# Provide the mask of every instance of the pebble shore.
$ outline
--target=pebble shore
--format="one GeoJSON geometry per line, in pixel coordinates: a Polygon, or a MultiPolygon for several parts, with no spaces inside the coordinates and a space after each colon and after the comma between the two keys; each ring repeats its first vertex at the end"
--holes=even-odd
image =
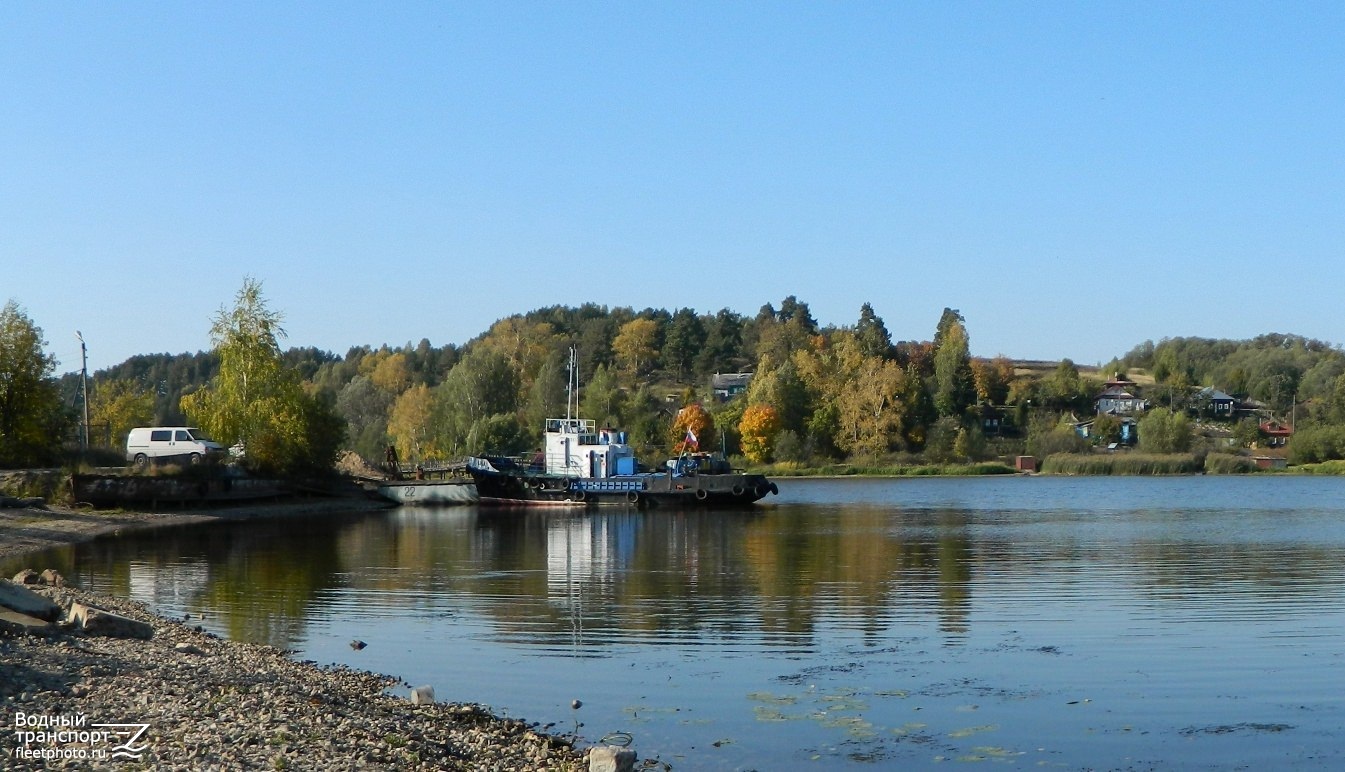
{"type": "Polygon", "coordinates": [[[154,635],[148,640],[92,636],[64,623],[34,632],[9,632],[0,637],[0,746],[0,767],[8,769],[102,769],[211,770],[258,769],[351,770],[372,768],[418,770],[585,770],[584,754],[565,739],[538,732],[524,722],[497,717],[480,706],[442,703],[415,705],[408,699],[409,686],[389,677],[346,668],[295,661],[276,648],[226,641],[181,622],[159,618],[137,603],[65,587],[46,587],[35,590],[65,607],[78,601],[151,625],[154,635]],[[48,732],[101,724],[147,724],[136,744],[140,759],[32,758],[33,751],[62,748],[67,756],[110,749],[115,742],[56,742],[82,736],[78,733],[60,738],[21,733],[35,729],[48,732]]]}

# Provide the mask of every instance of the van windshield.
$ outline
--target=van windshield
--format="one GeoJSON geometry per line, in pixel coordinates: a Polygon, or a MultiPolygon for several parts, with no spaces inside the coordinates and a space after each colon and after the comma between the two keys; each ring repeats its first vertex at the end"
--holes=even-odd
{"type": "Polygon", "coordinates": [[[189,432],[193,439],[203,442],[212,442],[213,440],[202,430],[198,428],[189,428],[187,431],[189,432]]]}

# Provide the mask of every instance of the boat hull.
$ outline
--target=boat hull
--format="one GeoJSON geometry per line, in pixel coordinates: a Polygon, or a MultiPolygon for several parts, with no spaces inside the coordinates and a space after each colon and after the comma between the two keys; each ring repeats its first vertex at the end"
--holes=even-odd
{"type": "Polygon", "coordinates": [[[575,478],[543,474],[534,474],[495,459],[480,459],[486,463],[469,465],[482,504],[581,507],[607,505],[650,507],[730,507],[750,505],[769,495],[778,494],[778,487],[763,475],[736,473],[679,475],[659,474],[616,475],[603,478],[575,478]]]}
{"type": "Polygon", "coordinates": [[[478,502],[478,494],[475,484],[470,480],[436,480],[434,481],[399,481],[383,483],[377,487],[378,494],[383,497],[399,504],[408,505],[464,505],[478,502]]]}

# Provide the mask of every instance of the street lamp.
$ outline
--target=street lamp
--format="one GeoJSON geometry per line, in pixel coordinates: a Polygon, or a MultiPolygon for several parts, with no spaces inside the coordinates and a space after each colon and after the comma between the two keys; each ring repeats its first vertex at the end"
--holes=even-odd
{"type": "Polygon", "coordinates": [[[89,435],[88,399],[87,380],[87,349],[81,332],[76,330],[76,336],[80,343],[82,357],[81,386],[83,414],[81,441],[81,451],[87,451],[89,435]]]}

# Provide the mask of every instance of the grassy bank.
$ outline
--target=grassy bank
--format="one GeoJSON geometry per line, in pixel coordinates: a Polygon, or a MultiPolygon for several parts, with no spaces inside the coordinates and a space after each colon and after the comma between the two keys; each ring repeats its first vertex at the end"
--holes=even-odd
{"type": "Polygon", "coordinates": [[[978,476],[1016,473],[1013,468],[998,462],[988,462],[965,464],[901,464],[891,465],[833,464],[818,466],[809,466],[794,462],[783,462],[755,468],[751,471],[774,477],[827,477],[850,476],[889,476],[902,477],[925,476],[978,476]]]}
{"type": "Polygon", "coordinates": [[[1298,465],[1285,470],[1280,471],[1295,474],[1328,475],[1345,475],[1345,460],[1334,460],[1318,463],[1298,465]]]}
{"type": "Polygon", "coordinates": [[[1128,475],[1135,476],[1209,473],[1214,474],[1238,474],[1256,472],[1257,468],[1251,459],[1229,454],[1157,454],[1118,453],[1114,454],[1057,454],[1047,457],[1042,464],[1041,473],[1057,475],[1128,475]]]}

